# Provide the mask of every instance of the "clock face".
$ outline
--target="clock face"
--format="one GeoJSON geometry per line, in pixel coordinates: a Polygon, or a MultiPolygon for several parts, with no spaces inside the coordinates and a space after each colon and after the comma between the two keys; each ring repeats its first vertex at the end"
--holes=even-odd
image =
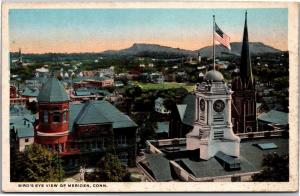
{"type": "Polygon", "coordinates": [[[200,108],[203,112],[205,109],[205,102],[202,98],[200,101],[200,108]]]}
{"type": "Polygon", "coordinates": [[[215,101],[213,105],[213,109],[217,112],[222,112],[223,111],[225,107],[225,103],[221,100],[216,100],[218,101],[215,101]]]}

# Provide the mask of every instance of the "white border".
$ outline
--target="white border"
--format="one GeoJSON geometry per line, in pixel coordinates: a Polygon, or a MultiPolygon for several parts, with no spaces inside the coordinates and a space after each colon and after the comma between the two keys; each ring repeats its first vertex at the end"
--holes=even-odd
{"type": "MultiPolygon", "coordinates": [[[[2,89],[2,183],[2,190],[6,192],[10,191],[17,192],[204,192],[236,192],[240,191],[251,192],[261,192],[270,191],[274,192],[285,191],[298,191],[298,95],[298,21],[299,17],[298,12],[298,3],[282,2],[189,2],[114,2],[80,3],[76,2],[62,3],[29,3],[4,3],[2,9],[2,89]],[[61,187],[55,188],[43,188],[39,187],[31,188],[22,188],[18,187],[18,183],[11,183],[9,179],[9,124],[8,118],[9,112],[9,62],[8,58],[9,50],[8,27],[8,10],[14,8],[23,9],[36,8],[40,9],[51,8],[59,9],[68,8],[72,9],[83,8],[171,8],[288,8],[288,46],[290,58],[290,73],[289,77],[290,85],[289,101],[290,105],[289,121],[290,129],[290,138],[289,142],[290,158],[290,181],[277,183],[249,182],[161,182],[157,183],[147,182],[143,183],[141,182],[135,183],[131,182],[121,183],[104,183],[108,187],[102,188],[65,188],[61,187]]],[[[27,183],[32,185],[45,184],[55,184],[53,183],[27,183]]],[[[59,183],[60,186],[67,183],[59,183]]],[[[88,183],[92,185],[100,183],[88,183]]],[[[78,185],[79,183],[72,183],[78,185]]]]}

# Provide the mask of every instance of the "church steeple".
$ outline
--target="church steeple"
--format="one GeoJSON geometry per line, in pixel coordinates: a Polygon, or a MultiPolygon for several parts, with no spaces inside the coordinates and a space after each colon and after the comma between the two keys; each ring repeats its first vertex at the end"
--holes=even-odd
{"type": "Polygon", "coordinates": [[[243,39],[241,55],[240,74],[240,79],[241,77],[243,87],[247,89],[248,88],[252,88],[253,86],[253,79],[252,70],[250,53],[249,46],[248,34],[247,21],[247,10],[245,13],[245,21],[243,39]]]}

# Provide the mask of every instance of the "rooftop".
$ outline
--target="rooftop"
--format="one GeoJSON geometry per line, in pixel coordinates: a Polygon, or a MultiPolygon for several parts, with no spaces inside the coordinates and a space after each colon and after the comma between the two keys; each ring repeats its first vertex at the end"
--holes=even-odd
{"type": "Polygon", "coordinates": [[[121,112],[114,106],[110,103],[106,101],[102,100],[101,101],[97,100],[91,101],[93,100],[91,100],[84,103],[70,103],[69,126],[69,128],[72,132],[73,128],[73,124],[89,124],[93,123],[96,124],[101,124],[112,123],[114,129],[121,128],[135,127],[137,126],[135,122],[131,120],[128,116],[121,112]]]}
{"type": "Polygon", "coordinates": [[[288,123],[288,113],[283,112],[274,110],[270,110],[269,112],[263,113],[258,116],[258,120],[274,124],[287,125],[288,123]]]}
{"type": "Polygon", "coordinates": [[[171,170],[169,160],[160,154],[148,154],[146,155],[147,159],[147,162],[148,166],[152,173],[152,176],[158,181],[169,181],[173,180],[171,173],[171,170]],[[157,164],[158,163],[160,164],[157,164]]]}
{"type": "Polygon", "coordinates": [[[22,94],[21,92],[22,96],[35,97],[37,97],[39,94],[39,90],[34,88],[35,89],[33,89],[26,87],[25,87],[22,92],[22,94]]]}
{"type": "Polygon", "coordinates": [[[194,121],[195,109],[195,95],[189,94],[184,97],[182,104],[177,105],[177,109],[181,119],[182,123],[187,124],[185,125],[193,126],[194,121]]]}
{"type": "MultiPolygon", "coordinates": [[[[241,141],[240,150],[240,157],[237,159],[224,154],[225,153],[217,153],[214,158],[210,158],[208,161],[199,159],[199,151],[188,151],[184,145],[185,139],[183,138],[179,140],[176,143],[171,141],[169,145],[162,141],[159,145],[159,141],[151,142],[158,150],[162,152],[161,155],[170,161],[174,161],[190,174],[196,178],[205,178],[238,174],[261,171],[262,167],[261,164],[263,159],[263,155],[268,153],[275,152],[280,155],[286,154],[289,150],[288,139],[283,138],[279,137],[275,137],[271,138],[266,138],[243,140],[241,141]],[[240,164],[240,170],[228,170],[224,169],[222,164],[220,163],[220,159],[230,164],[234,164],[236,163],[240,164]],[[259,145],[269,144],[271,143],[278,148],[260,148],[259,145]],[[165,149],[171,149],[175,149],[169,151],[165,149]]],[[[156,164],[158,165],[166,161],[156,160],[156,164]]],[[[148,154],[146,154],[146,162],[148,158],[148,154]]]]}
{"type": "Polygon", "coordinates": [[[207,72],[204,77],[204,80],[214,81],[216,82],[220,82],[224,80],[223,76],[219,71],[213,70],[211,70],[207,72]]]}
{"type": "Polygon", "coordinates": [[[55,77],[52,77],[48,79],[48,80],[42,87],[38,96],[38,101],[41,102],[62,102],[70,100],[61,82],[55,77]]]}

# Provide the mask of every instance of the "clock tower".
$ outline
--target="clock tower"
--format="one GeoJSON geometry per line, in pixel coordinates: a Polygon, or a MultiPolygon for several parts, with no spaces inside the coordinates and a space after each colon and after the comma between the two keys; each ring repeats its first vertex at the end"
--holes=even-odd
{"type": "Polygon", "coordinates": [[[219,151],[230,156],[239,157],[240,151],[240,138],[235,135],[232,129],[231,114],[231,97],[232,91],[227,86],[224,81],[223,75],[219,72],[215,70],[210,70],[204,77],[204,81],[199,85],[197,85],[195,94],[196,96],[194,129],[191,132],[187,134],[187,150],[195,150],[200,148],[200,158],[206,160],[207,160],[214,156],[219,151]]]}

